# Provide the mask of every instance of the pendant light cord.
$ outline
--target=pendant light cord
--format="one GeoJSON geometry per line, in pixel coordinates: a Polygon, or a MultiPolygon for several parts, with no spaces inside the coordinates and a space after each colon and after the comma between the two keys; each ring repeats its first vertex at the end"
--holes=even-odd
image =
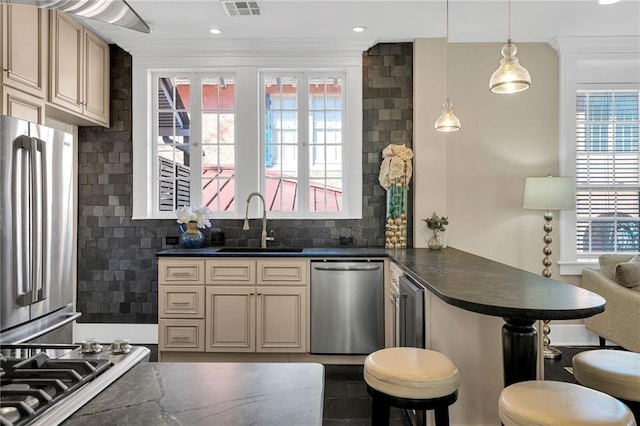
{"type": "Polygon", "coordinates": [[[510,33],[511,12],[511,0],[508,0],[508,43],[510,43],[511,42],[510,33]]]}
{"type": "Polygon", "coordinates": [[[449,99],[449,89],[448,68],[449,66],[448,61],[448,57],[449,23],[449,0],[446,0],[446,28],[445,51],[445,73],[446,99],[449,99]]]}

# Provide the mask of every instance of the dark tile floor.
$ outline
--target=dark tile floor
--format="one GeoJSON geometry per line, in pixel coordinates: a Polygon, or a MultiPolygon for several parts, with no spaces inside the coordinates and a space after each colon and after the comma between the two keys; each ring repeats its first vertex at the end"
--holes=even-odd
{"type": "MultiPolygon", "coordinates": [[[[371,424],[371,400],[367,392],[366,385],[363,379],[363,365],[325,365],[325,385],[323,426],[356,425],[367,426],[371,424]]],[[[390,426],[410,426],[411,422],[405,412],[396,408],[392,408],[390,416],[390,426]]]]}

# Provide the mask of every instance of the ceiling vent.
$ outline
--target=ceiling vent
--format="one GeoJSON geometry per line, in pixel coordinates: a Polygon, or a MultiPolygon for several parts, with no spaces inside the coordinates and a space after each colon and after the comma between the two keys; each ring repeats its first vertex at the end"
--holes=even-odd
{"type": "Polygon", "coordinates": [[[221,1],[223,7],[228,16],[234,17],[237,16],[260,16],[260,9],[257,2],[238,1],[221,1]]]}

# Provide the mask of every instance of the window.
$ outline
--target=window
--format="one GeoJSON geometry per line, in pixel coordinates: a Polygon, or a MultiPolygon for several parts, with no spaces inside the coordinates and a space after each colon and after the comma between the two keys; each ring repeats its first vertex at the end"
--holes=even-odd
{"type": "Polygon", "coordinates": [[[235,107],[234,94],[235,82],[233,76],[217,76],[205,74],[176,75],[159,75],[153,80],[157,87],[154,105],[155,152],[157,152],[157,171],[156,175],[158,194],[156,206],[158,210],[172,212],[180,206],[191,205],[205,205],[215,212],[233,212],[235,208],[235,107]]]}
{"type": "Polygon", "coordinates": [[[344,76],[340,74],[324,75],[300,74],[263,74],[263,117],[262,138],[264,142],[265,166],[263,185],[270,211],[287,212],[301,211],[310,213],[337,212],[342,211],[343,181],[343,107],[344,103],[343,88],[344,76]],[[305,192],[298,189],[306,188],[305,192]]]}
{"type": "MultiPolygon", "coordinates": [[[[283,58],[259,58],[261,66],[251,64],[248,58],[180,58],[180,69],[168,68],[166,58],[148,57],[133,64],[133,219],[175,218],[175,208],[184,205],[207,205],[214,213],[214,218],[244,218],[247,195],[257,190],[266,196],[269,218],[323,219],[362,218],[362,73],[361,52],[351,57],[312,59],[299,57],[289,61],[298,65],[311,64],[307,69],[296,66],[283,67],[283,58]],[[217,62],[218,67],[203,68],[201,61],[217,62]]],[[[259,203],[252,203],[250,217],[258,215],[259,203]]]]}
{"type": "Polygon", "coordinates": [[[576,236],[578,257],[589,257],[608,252],[640,252],[640,217],[640,153],[638,143],[639,120],[638,107],[640,91],[634,90],[579,90],[577,94],[576,111],[576,172],[577,200],[576,213],[577,217],[576,236]]]}
{"type": "Polygon", "coordinates": [[[560,257],[558,262],[561,275],[579,275],[584,267],[597,267],[598,256],[604,253],[634,253],[640,251],[640,156],[639,143],[640,47],[632,38],[560,38],[555,40],[559,54],[560,74],[559,91],[560,107],[560,175],[576,177],[576,210],[560,212],[560,257]]]}

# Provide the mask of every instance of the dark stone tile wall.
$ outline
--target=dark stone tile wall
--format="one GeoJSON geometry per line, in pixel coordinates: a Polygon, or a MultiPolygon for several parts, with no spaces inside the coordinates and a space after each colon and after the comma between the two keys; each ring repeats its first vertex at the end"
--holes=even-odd
{"type": "MultiPolygon", "coordinates": [[[[131,220],[132,207],[131,56],[117,46],[111,45],[111,128],[79,127],[78,272],[77,310],[84,313],[78,322],[124,323],[157,324],[157,252],[168,247],[163,244],[164,236],[178,236],[177,225],[174,220],[131,220]]],[[[390,143],[402,143],[412,146],[412,43],[377,44],[363,55],[363,219],[356,220],[269,220],[269,228],[275,231],[276,245],[330,247],[339,245],[339,237],[353,237],[355,247],[384,247],[384,222],[387,192],[377,183],[382,149],[390,143]]],[[[212,226],[225,232],[227,246],[259,246],[260,220],[252,220],[250,231],[242,231],[242,220],[214,220],[212,226]]],[[[410,238],[412,230],[410,225],[407,233],[410,238]]]]}

